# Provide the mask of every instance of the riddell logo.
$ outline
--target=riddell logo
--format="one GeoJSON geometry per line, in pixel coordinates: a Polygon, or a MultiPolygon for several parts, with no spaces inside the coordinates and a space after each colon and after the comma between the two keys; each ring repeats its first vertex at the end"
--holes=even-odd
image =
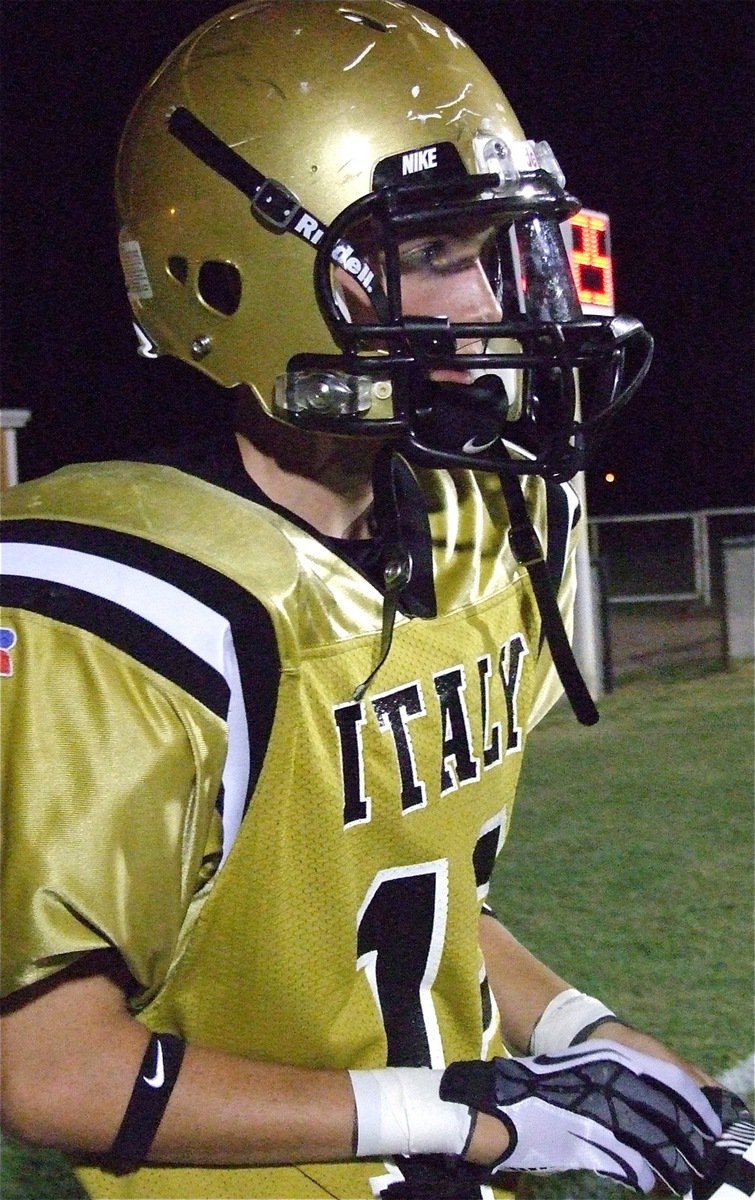
{"type": "Polygon", "coordinates": [[[362,285],[366,292],[370,293],[372,283],[374,279],[374,274],[368,264],[356,255],[353,248],[348,242],[342,241],[337,244],[333,251],[332,260],[340,265],[362,285]]]}
{"type": "Polygon", "coordinates": [[[437,146],[433,146],[428,148],[410,152],[402,155],[402,175],[406,176],[412,174],[437,167],[437,146]]]}
{"type": "MultiPolygon", "coordinates": [[[[331,255],[332,261],[336,262],[359,282],[367,293],[371,293],[374,273],[366,262],[356,255],[353,247],[347,241],[339,241],[334,248],[331,255]]],[[[305,212],[300,217],[294,227],[294,232],[313,245],[318,245],[326,231],[312,215],[305,212]]]]}
{"type": "Polygon", "coordinates": [[[294,227],[294,232],[299,234],[313,245],[317,245],[322,238],[325,231],[316,219],[310,213],[303,213],[294,227]]]}

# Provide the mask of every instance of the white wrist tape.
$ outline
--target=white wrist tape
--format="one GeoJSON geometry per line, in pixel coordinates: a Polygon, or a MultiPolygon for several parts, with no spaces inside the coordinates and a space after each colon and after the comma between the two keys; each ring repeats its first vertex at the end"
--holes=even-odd
{"type": "Polygon", "coordinates": [[[405,1155],[436,1153],[460,1155],[465,1147],[471,1126],[471,1113],[466,1105],[440,1100],[439,1089],[443,1069],[401,1067],[370,1070],[353,1070],[349,1072],[356,1104],[357,1118],[357,1157],[383,1157],[396,1154],[405,1155]]]}
{"type": "Polygon", "coordinates": [[[580,1034],[602,1020],[616,1019],[615,1014],[600,1001],[573,988],[569,988],[560,993],[547,1005],[535,1026],[530,1039],[529,1050],[531,1054],[553,1053],[567,1049],[573,1044],[580,1034]]]}

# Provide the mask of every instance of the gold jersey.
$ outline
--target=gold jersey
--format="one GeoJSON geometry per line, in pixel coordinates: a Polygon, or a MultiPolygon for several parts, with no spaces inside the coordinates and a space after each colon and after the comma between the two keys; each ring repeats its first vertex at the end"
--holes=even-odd
{"type": "MultiPolygon", "coordinates": [[[[412,482],[423,521],[433,617],[398,610],[388,656],[360,694],[380,658],[384,597],[359,568],[291,516],[169,466],[115,463],[71,467],[7,495],[2,669],[5,810],[3,959],[5,990],[18,991],[94,949],[115,946],[139,986],[134,1012],[148,1027],[254,1059],[333,1068],[428,1065],[505,1053],[475,931],[496,857],[505,838],[527,733],[560,694],[529,582],[508,548],[506,508],[497,481],[465,472],[423,471],[412,482]]],[[[79,1168],[92,1196],[285,1198],[390,1196],[398,1181],[434,1170],[433,1163],[396,1161],[251,1168],[144,1167],[122,1177],[90,1165],[79,1168]]],[[[547,551],[567,621],[572,599],[575,501],[571,490],[524,480],[528,506],[547,551]]],[[[422,1194],[457,1195],[439,1169],[437,1186],[422,1194]]],[[[506,1195],[475,1186],[469,1196],[506,1195]]]]}

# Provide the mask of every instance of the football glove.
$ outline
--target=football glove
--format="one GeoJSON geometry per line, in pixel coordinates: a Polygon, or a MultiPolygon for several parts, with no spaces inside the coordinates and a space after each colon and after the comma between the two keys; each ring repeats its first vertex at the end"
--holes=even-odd
{"type": "Polygon", "coordinates": [[[399,1158],[394,1160],[403,1178],[389,1184],[380,1191],[381,1200],[481,1200],[481,1185],[490,1182],[490,1174],[487,1170],[448,1155],[421,1155],[409,1158],[399,1158]]]}
{"type": "Polygon", "coordinates": [[[702,1088],[722,1122],[723,1132],[706,1154],[703,1177],[694,1184],[686,1200],[749,1200],[755,1197],[755,1121],[743,1101],[733,1093],[721,1088],[702,1088]]]}
{"type": "Polygon", "coordinates": [[[660,1179],[673,1191],[683,1195],[703,1173],[707,1155],[721,1131],[721,1122],[699,1087],[680,1067],[606,1040],[593,1039],[589,1044],[558,1053],[525,1058],[454,1063],[445,1070],[440,1086],[441,1099],[467,1104],[474,1110],[495,1116],[505,1124],[511,1142],[491,1171],[549,1171],[590,1170],[647,1194],[660,1179]]]}

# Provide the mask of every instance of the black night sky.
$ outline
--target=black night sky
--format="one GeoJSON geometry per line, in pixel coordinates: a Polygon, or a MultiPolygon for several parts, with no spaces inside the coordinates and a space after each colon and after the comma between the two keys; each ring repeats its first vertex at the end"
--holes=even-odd
{"type": "MultiPolygon", "coordinates": [[[[478,52],[505,88],[529,136],[551,141],[571,188],[587,206],[611,215],[618,309],[639,316],[657,339],[655,364],[639,399],[618,418],[588,477],[590,507],[596,513],[693,509],[753,503],[753,137],[752,94],[755,3],[745,0],[425,0],[424,8],[443,16],[478,52]],[[602,479],[609,468],[618,477],[612,486],[602,479]]],[[[165,361],[149,364],[137,358],[117,261],[111,195],[112,168],[120,129],[137,92],[168,51],[197,24],[227,6],[225,0],[3,0],[2,184],[3,408],[32,408],[33,420],[20,437],[20,472],[27,478],[73,460],[117,457],[211,424],[225,398],[193,372],[165,361]]]]}

